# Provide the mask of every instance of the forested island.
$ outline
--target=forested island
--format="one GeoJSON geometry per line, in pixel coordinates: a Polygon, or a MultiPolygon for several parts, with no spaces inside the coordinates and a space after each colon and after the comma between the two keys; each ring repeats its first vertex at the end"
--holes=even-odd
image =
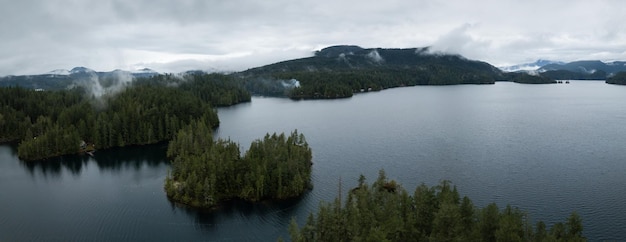
{"type": "Polygon", "coordinates": [[[305,224],[299,228],[294,218],[289,227],[290,239],[297,242],[308,241],[483,241],[487,242],[504,241],[508,242],[521,241],[587,241],[582,235],[583,228],[582,220],[576,212],[571,213],[565,222],[559,222],[548,228],[544,222],[539,221],[533,226],[528,215],[524,212],[508,205],[501,210],[494,202],[483,208],[477,208],[467,196],[461,198],[456,188],[448,181],[443,181],[437,186],[429,187],[421,183],[411,195],[396,181],[387,179],[385,172],[381,170],[376,181],[370,185],[366,183],[364,175],[359,178],[358,186],[348,192],[344,203],[340,193],[333,203],[322,203],[316,215],[310,214],[305,224]]]}
{"type": "Polygon", "coordinates": [[[204,119],[213,129],[219,125],[219,120],[214,106],[225,106],[250,101],[250,94],[232,81],[232,77],[219,74],[193,74],[184,76],[160,75],[138,79],[131,83],[121,83],[116,80],[76,83],[72,89],[55,91],[40,91],[18,87],[0,88],[0,142],[18,142],[18,156],[24,160],[37,160],[51,157],[116,147],[149,144],[170,140],[181,128],[197,119],[204,119]]]}
{"type": "Polygon", "coordinates": [[[610,84],[625,85],[626,85],[626,72],[619,72],[616,74],[606,79],[606,83],[610,84]]]}
{"type": "Polygon", "coordinates": [[[168,197],[175,202],[198,208],[213,208],[226,201],[237,199],[248,201],[273,200],[281,200],[299,196],[312,187],[310,180],[311,176],[312,154],[303,134],[293,131],[288,137],[284,134],[267,134],[264,138],[252,142],[249,149],[244,156],[240,155],[239,145],[229,140],[213,140],[210,122],[200,119],[192,122],[179,131],[168,146],[167,156],[171,159],[171,170],[165,180],[165,190],[168,197]]]}

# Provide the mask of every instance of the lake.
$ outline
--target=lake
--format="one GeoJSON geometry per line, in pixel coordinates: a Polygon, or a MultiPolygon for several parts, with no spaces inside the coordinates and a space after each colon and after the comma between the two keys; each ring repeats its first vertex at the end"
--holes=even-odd
{"type": "Polygon", "coordinates": [[[0,145],[0,241],[242,241],[251,240],[274,241],[279,237],[288,238],[287,228],[292,216],[302,225],[309,212],[315,212],[321,201],[331,201],[338,194],[340,178],[344,191],[356,185],[359,174],[364,174],[370,182],[376,179],[379,169],[385,169],[387,176],[398,181],[411,193],[420,182],[432,186],[444,179],[450,180],[479,207],[495,201],[501,208],[509,204],[528,212],[532,220],[543,220],[549,225],[566,219],[573,210],[583,217],[584,235],[592,241],[607,240],[626,241],[626,92],[626,86],[609,85],[596,81],[574,81],[570,84],[534,85],[499,83],[491,85],[425,86],[399,88],[355,95],[351,99],[295,101],[289,99],[254,97],[252,102],[219,109],[221,124],[215,135],[237,141],[245,151],[251,142],[269,132],[290,132],[296,128],[305,135],[313,151],[313,189],[300,199],[277,203],[233,204],[216,212],[198,211],[176,206],[168,201],[163,190],[163,182],[169,166],[165,156],[166,144],[97,151],[94,156],[71,156],[39,162],[22,162],[17,159],[15,146],[0,145]]]}

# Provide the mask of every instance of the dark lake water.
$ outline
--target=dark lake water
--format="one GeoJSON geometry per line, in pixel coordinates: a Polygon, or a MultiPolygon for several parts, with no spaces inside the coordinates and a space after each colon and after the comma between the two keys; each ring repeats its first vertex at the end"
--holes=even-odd
{"type": "Polygon", "coordinates": [[[313,177],[314,189],[299,200],[278,203],[236,204],[215,212],[196,211],[174,206],[164,197],[163,182],[169,166],[164,157],[166,144],[99,151],[93,156],[75,156],[39,162],[26,163],[17,160],[14,146],[0,145],[0,241],[242,241],[251,240],[274,241],[280,236],[288,238],[287,227],[293,216],[302,224],[309,212],[315,212],[321,201],[330,201],[336,196],[340,177],[344,187],[354,186],[360,173],[374,181],[379,170],[384,168],[389,178],[395,179],[411,192],[419,184],[435,185],[442,179],[452,180],[462,195],[468,195],[478,207],[495,201],[500,207],[510,204],[528,212],[532,220],[543,220],[548,224],[564,220],[574,209],[583,217],[584,234],[592,241],[609,240],[626,241],[626,87],[594,82],[575,81],[568,85],[526,85],[511,83],[498,83],[493,85],[429,86],[400,88],[364,94],[341,100],[293,101],[286,99],[256,97],[249,103],[219,110],[221,125],[215,135],[238,141],[245,150],[251,141],[269,132],[289,132],[296,129],[305,134],[314,154],[313,177]]]}

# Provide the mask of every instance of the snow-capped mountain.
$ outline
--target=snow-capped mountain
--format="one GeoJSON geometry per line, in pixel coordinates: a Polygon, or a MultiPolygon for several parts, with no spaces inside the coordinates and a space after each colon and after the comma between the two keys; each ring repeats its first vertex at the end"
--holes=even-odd
{"type": "Polygon", "coordinates": [[[94,70],[84,67],[76,67],[71,70],[70,69],[70,74],[86,73],[90,73],[95,72],[94,70]]]}

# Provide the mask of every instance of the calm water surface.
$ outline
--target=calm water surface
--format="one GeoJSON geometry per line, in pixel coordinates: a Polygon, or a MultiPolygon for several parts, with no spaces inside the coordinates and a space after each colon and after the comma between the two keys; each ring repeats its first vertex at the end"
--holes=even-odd
{"type": "Polygon", "coordinates": [[[410,192],[421,183],[433,186],[443,179],[451,180],[463,195],[468,195],[478,207],[495,201],[500,207],[510,204],[527,211],[533,220],[543,220],[548,224],[565,219],[571,211],[578,211],[583,218],[584,234],[592,241],[609,240],[626,241],[626,121],[626,87],[594,82],[575,81],[568,85],[525,85],[510,83],[498,83],[494,85],[431,86],[409,87],[357,95],[350,99],[307,101],[256,97],[249,103],[219,110],[221,125],[215,135],[237,141],[246,149],[251,141],[269,132],[289,132],[296,128],[306,135],[314,154],[313,179],[314,189],[299,200],[278,203],[236,204],[212,213],[176,207],[167,200],[162,187],[169,166],[164,157],[166,144],[100,151],[94,157],[74,156],[40,162],[27,163],[17,160],[14,146],[0,145],[0,241],[173,241],[229,241],[256,240],[273,241],[280,236],[287,238],[287,226],[293,216],[302,224],[309,212],[314,212],[321,201],[330,201],[336,196],[340,177],[344,187],[354,186],[360,173],[374,181],[379,170],[384,168],[390,178],[397,180],[410,192]]]}

